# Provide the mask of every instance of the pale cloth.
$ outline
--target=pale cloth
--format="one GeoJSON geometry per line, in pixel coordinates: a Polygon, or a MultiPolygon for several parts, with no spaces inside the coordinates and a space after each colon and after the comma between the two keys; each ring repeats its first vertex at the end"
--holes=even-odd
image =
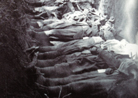
{"type": "Polygon", "coordinates": [[[108,51],[112,51],[118,54],[126,55],[130,55],[128,56],[133,59],[137,59],[138,57],[138,45],[134,44],[128,42],[124,39],[120,41],[114,39],[112,40],[108,40],[101,45],[102,48],[104,48],[102,49],[107,48],[108,51]]]}

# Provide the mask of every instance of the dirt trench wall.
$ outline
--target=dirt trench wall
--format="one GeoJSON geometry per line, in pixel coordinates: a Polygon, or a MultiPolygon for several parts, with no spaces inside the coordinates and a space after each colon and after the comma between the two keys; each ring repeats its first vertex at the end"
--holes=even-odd
{"type": "MultiPolygon", "coordinates": [[[[29,37],[26,31],[28,20],[25,14],[24,8],[28,7],[27,6],[26,2],[23,0],[0,0],[0,98],[34,98],[35,94],[34,96],[33,90],[29,87],[27,79],[28,79],[28,76],[26,72],[25,73],[25,68],[22,66],[27,66],[30,61],[30,60],[27,55],[27,54],[24,53],[24,49],[26,49],[29,45],[29,41],[30,43],[29,37]]],[[[37,97],[40,98],[42,97],[37,97]]]]}
{"type": "Polygon", "coordinates": [[[110,2],[107,2],[105,7],[107,8],[107,12],[110,16],[114,16],[116,20],[115,21],[115,28],[117,35],[118,35],[124,38],[128,41],[132,43],[137,43],[136,36],[138,31],[138,5],[137,7],[138,3],[138,0],[105,0],[105,2],[108,1],[110,2]]]}

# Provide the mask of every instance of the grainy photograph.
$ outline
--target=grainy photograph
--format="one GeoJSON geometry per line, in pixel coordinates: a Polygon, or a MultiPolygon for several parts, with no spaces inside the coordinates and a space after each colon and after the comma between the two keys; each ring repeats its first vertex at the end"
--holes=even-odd
{"type": "Polygon", "coordinates": [[[0,98],[138,98],[138,0],[0,0],[0,98]]]}

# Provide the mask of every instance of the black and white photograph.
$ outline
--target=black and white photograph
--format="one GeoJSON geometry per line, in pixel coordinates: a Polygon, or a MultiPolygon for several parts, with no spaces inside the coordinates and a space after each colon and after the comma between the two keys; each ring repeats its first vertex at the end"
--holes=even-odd
{"type": "Polygon", "coordinates": [[[138,0],[0,0],[0,98],[138,98],[138,0]]]}

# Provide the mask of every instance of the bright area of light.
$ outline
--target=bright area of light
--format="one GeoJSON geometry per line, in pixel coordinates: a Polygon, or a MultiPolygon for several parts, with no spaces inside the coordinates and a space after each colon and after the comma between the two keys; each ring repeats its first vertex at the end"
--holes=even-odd
{"type": "Polygon", "coordinates": [[[137,2],[136,4],[137,0],[127,0],[124,11],[124,15],[125,14],[127,19],[126,20],[126,25],[124,29],[125,34],[130,42],[134,40],[132,36],[131,38],[131,34],[135,34],[133,32],[134,26],[134,22],[137,22],[133,19],[134,17],[134,15],[136,15],[134,11],[136,10],[137,4],[136,6],[137,2]]]}

